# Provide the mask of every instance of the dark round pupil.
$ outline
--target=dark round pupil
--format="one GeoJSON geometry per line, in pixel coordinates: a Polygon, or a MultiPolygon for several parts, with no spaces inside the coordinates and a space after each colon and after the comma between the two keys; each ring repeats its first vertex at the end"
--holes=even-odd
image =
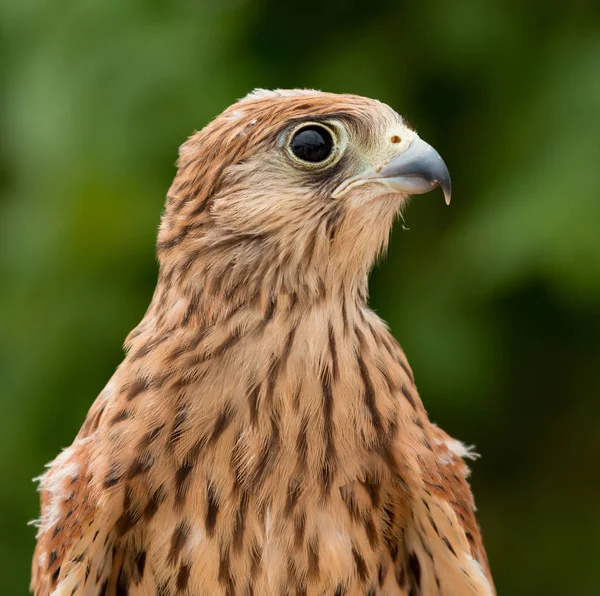
{"type": "Polygon", "coordinates": [[[323,161],[328,158],[331,153],[333,146],[333,140],[330,132],[326,129],[322,127],[313,125],[304,127],[297,131],[292,139],[290,147],[295,156],[304,161],[315,163],[323,161]]]}

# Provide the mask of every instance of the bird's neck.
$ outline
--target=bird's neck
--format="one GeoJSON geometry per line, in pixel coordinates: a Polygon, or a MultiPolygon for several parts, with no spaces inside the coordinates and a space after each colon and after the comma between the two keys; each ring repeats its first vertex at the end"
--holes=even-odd
{"type": "Polygon", "coordinates": [[[163,218],[157,249],[160,266],[159,280],[150,310],[160,321],[160,326],[175,327],[188,325],[193,318],[200,326],[228,317],[233,309],[256,310],[266,302],[289,303],[304,313],[316,308],[364,307],[368,293],[368,275],[376,258],[386,249],[391,228],[401,204],[395,195],[369,202],[368,207],[336,204],[337,210],[331,211],[336,218],[323,219],[315,217],[315,221],[298,222],[293,230],[240,231],[221,226],[204,210],[192,224],[187,217],[176,218],[172,216],[163,218]]]}
{"type": "MultiPolygon", "coordinates": [[[[316,316],[325,324],[329,321],[339,320],[346,336],[357,326],[366,325],[366,315],[374,316],[367,306],[367,279],[365,271],[364,279],[330,280],[317,272],[303,277],[302,283],[274,283],[267,273],[253,284],[243,283],[224,286],[224,279],[206,269],[202,283],[176,283],[169,271],[161,273],[152,301],[142,321],[130,334],[126,343],[129,352],[135,351],[144,342],[153,342],[160,338],[170,337],[174,341],[187,341],[191,337],[202,337],[212,334],[252,334],[257,348],[265,339],[265,329],[270,328],[301,326],[316,316]]],[[[376,325],[384,326],[376,316],[376,325]]]]}
{"type": "MultiPolygon", "coordinates": [[[[266,441],[275,431],[279,437],[287,427],[273,425],[284,419],[295,428],[305,422],[318,431],[325,453],[333,440],[344,438],[344,470],[352,470],[352,454],[388,443],[402,425],[403,429],[423,409],[413,383],[412,374],[402,351],[379,318],[353,292],[340,293],[326,287],[322,296],[308,303],[289,293],[259,294],[255,299],[224,311],[211,302],[190,310],[190,301],[163,303],[151,307],[142,323],[129,335],[126,372],[132,377],[121,381],[128,386],[141,377],[148,386],[165,388],[164,394],[177,402],[160,408],[184,410],[196,436],[210,432],[224,411],[241,425],[248,424],[266,441]],[[344,434],[343,428],[353,428],[355,432],[344,434]]],[[[315,454],[315,476],[322,455],[315,454]]]]}
{"type": "Polygon", "coordinates": [[[314,268],[299,275],[281,273],[273,262],[263,258],[252,266],[253,275],[245,275],[246,268],[233,261],[224,269],[196,264],[193,273],[181,275],[181,267],[161,270],[158,283],[150,306],[139,328],[153,335],[169,332],[185,334],[192,331],[214,327],[229,327],[237,321],[236,312],[247,319],[268,321],[276,314],[286,313],[289,319],[299,320],[310,315],[316,311],[326,313],[329,319],[337,313],[344,317],[351,312],[359,313],[367,309],[368,285],[368,267],[364,266],[345,275],[340,275],[334,261],[321,268],[314,268]]]}
{"type": "Polygon", "coordinates": [[[208,412],[234,412],[257,428],[260,435],[269,436],[273,433],[271,422],[282,415],[294,420],[305,417],[319,428],[355,428],[356,449],[388,440],[401,420],[403,426],[414,417],[420,403],[405,356],[381,320],[367,306],[367,277],[375,256],[386,244],[397,207],[396,198],[373,203],[367,217],[364,209],[351,210],[331,229],[315,227],[288,236],[228,233],[208,219],[202,226],[164,229],[159,237],[158,254],[161,269],[156,291],[145,318],[127,339],[129,374],[146,379],[152,386],[175,386],[177,391],[165,391],[165,395],[173,396],[188,409],[203,408],[196,420],[214,424],[208,412]]]}

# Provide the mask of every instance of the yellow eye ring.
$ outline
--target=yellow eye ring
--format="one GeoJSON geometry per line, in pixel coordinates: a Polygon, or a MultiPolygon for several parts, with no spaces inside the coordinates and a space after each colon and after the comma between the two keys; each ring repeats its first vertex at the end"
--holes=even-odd
{"type": "Polygon", "coordinates": [[[303,121],[288,132],[286,143],[287,153],[294,163],[304,168],[319,169],[329,166],[341,156],[340,145],[340,135],[336,126],[329,123],[308,121],[303,121]]]}

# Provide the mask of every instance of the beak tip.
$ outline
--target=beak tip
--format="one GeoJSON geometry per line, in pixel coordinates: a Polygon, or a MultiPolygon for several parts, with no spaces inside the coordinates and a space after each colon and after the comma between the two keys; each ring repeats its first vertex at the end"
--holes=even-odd
{"type": "MultiPolygon", "coordinates": [[[[450,177],[448,173],[447,168],[445,172],[446,175],[438,179],[438,184],[443,192],[446,205],[450,205],[451,201],[452,187],[450,177]]],[[[444,166],[445,169],[445,163],[444,166]]]]}

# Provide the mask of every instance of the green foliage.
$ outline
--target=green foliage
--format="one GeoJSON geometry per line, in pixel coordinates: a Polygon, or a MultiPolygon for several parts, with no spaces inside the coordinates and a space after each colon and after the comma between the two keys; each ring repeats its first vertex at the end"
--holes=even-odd
{"type": "Polygon", "coordinates": [[[600,15],[597,2],[426,0],[419,2],[353,1],[344,3],[307,0],[297,7],[279,0],[150,2],[13,0],[4,3],[0,23],[0,123],[4,137],[0,152],[0,454],[0,559],[3,595],[25,594],[35,531],[24,524],[38,514],[37,494],[30,480],[73,438],[90,404],[120,361],[122,339],[143,315],[155,282],[154,235],[179,143],[252,87],[313,87],[378,97],[406,115],[445,158],[453,176],[454,200],[449,210],[440,196],[417,197],[407,214],[408,232],[396,227],[388,258],[373,275],[372,302],[406,348],[431,417],[455,436],[476,445],[485,458],[476,464],[473,482],[492,567],[501,594],[595,594],[600,554],[599,478],[600,350],[600,15]]]}

